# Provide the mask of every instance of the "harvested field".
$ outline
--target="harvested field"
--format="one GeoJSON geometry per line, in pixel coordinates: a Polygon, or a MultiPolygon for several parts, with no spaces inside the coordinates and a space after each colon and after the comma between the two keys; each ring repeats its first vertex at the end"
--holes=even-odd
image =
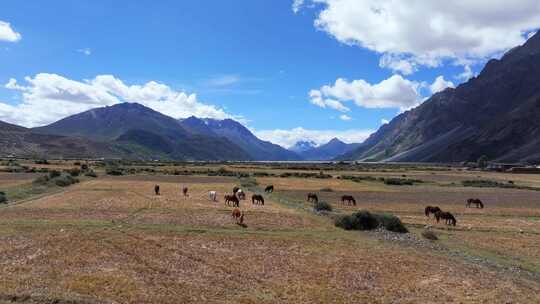
{"type": "MultiPolygon", "coordinates": [[[[0,301],[16,296],[26,298],[29,303],[73,301],[78,303],[433,303],[537,303],[540,299],[540,267],[538,263],[540,230],[540,202],[536,201],[537,192],[528,190],[446,187],[436,183],[411,186],[389,186],[376,182],[355,182],[337,179],[257,178],[259,186],[244,190],[248,199],[239,204],[245,215],[245,227],[238,226],[230,216],[232,208],[224,204],[223,197],[242,181],[231,177],[155,175],[106,176],[88,180],[61,190],[0,209],[0,254],[4,257],[0,266],[0,301]],[[314,214],[305,200],[306,192],[317,192],[321,199],[332,203],[338,214],[360,209],[395,213],[409,226],[412,236],[418,238],[424,225],[433,225],[440,239],[435,247],[407,242],[391,242],[367,232],[345,231],[335,227],[331,218],[314,214]],[[423,207],[434,200],[444,209],[451,210],[458,217],[458,225],[452,228],[424,216],[423,207]],[[265,205],[251,205],[250,196],[270,183],[277,188],[273,194],[265,194],[265,205]],[[481,197],[486,204],[486,209],[465,208],[464,203],[469,196],[481,197]],[[355,207],[337,204],[339,197],[345,193],[355,195],[359,204],[355,207]],[[209,201],[209,190],[218,191],[218,202],[209,201]],[[181,189],[184,185],[189,188],[188,197],[182,196],[181,189]],[[156,184],[160,185],[161,195],[156,196],[153,191],[156,184]],[[321,188],[331,188],[333,192],[320,192],[321,188]]],[[[252,170],[265,170],[263,166],[252,170]]]]}

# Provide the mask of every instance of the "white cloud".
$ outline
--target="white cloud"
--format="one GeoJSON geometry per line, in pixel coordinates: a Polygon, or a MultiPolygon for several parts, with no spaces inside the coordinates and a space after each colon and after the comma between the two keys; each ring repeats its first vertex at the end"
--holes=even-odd
{"type": "Polygon", "coordinates": [[[22,92],[22,101],[16,105],[0,103],[0,119],[9,122],[29,127],[44,125],[55,121],[66,116],[78,113],[92,108],[111,105],[122,102],[138,102],[155,110],[175,118],[187,117],[193,115],[200,117],[205,117],[221,119],[232,116],[216,106],[205,104],[198,101],[196,94],[188,94],[182,91],[177,91],[164,84],[153,81],[148,82],[142,85],[127,85],[121,80],[111,75],[98,75],[94,79],[82,81],[71,80],[55,74],[40,73],[34,77],[25,77],[26,85],[19,85],[15,79],[11,79],[4,87],[22,92]]]}
{"type": "Polygon", "coordinates": [[[437,1],[429,0],[395,1],[390,0],[313,0],[311,2],[321,4],[322,8],[314,23],[317,28],[326,32],[342,43],[360,46],[384,55],[380,65],[406,74],[414,71],[416,65],[420,65],[432,67],[441,65],[444,60],[452,60],[459,64],[480,61],[523,43],[528,33],[540,28],[540,2],[536,0],[474,0],[437,1]]]}
{"type": "Polygon", "coordinates": [[[92,50],[89,48],[84,48],[82,49],[78,49],[77,52],[81,53],[87,56],[91,55],[92,54],[92,50]]]}
{"type": "Polygon", "coordinates": [[[230,74],[226,75],[222,75],[216,76],[206,81],[206,84],[213,87],[223,87],[233,85],[241,81],[241,77],[238,75],[233,74],[230,74]]]}
{"type": "MultiPolygon", "coordinates": [[[[315,104],[324,108],[334,101],[340,102],[353,101],[358,107],[373,108],[392,108],[407,109],[417,105],[421,100],[419,92],[420,83],[405,79],[399,75],[395,75],[376,84],[371,84],[363,80],[354,80],[350,82],[342,78],[338,78],[333,85],[326,85],[317,90],[311,90],[309,94],[311,103],[315,104]]],[[[340,103],[342,107],[346,107],[340,103]]]]}
{"type": "Polygon", "coordinates": [[[295,14],[299,12],[301,8],[304,3],[304,0],[293,0],[292,9],[295,14]]]}
{"type": "Polygon", "coordinates": [[[0,41],[16,42],[22,39],[22,38],[21,34],[12,29],[10,23],[2,21],[0,21],[0,41]]]}
{"type": "Polygon", "coordinates": [[[329,108],[343,112],[346,112],[350,110],[349,108],[343,105],[340,101],[333,99],[328,98],[324,99],[322,93],[318,90],[311,90],[309,93],[311,103],[318,106],[322,108],[329,108]]]}
{"type": "Polygon", "coordinates": [[[359,143],[364,141],[373,131],[369,130],[354,129],[348,130],[310,130],[299,127],[287,130],[280,129],[272,130],[251,130],[259,138],[273,142],[287,148],[292,147],[297,141],[313,141],[318,145],[325,144],[333,138],[337,138],[348,143],[359,143]]]}
{"type": "Polygon", "coordinates": [[[456,78],[463,81],[466,81],[473,77],[475,75],[474,73],[469,65],[465,65],[464,67],[464,71],[455,77],[456,78]]]}
{"type": "Polygon", "coordinates": [[[381,119],[381,124],[384,124],[382,125],[387,124],[390,122],[388,119],[383,119],[385,118],[381,119]]]}
{"type": "Polygon", "coordinates": [[[453,88],[456,86],[450,81],[446,81],[443,76],[438,76],[434,82],[429,86],[430,92],[433,94],[440,92],[447,88],[453,88]]]}
{"type": "Polygon", "coordinates": [[[339,120],[340,119],[344,121],[349,121],[353,119],[349,116],[345,114],[343,114],[339,116],[339,120]]]}

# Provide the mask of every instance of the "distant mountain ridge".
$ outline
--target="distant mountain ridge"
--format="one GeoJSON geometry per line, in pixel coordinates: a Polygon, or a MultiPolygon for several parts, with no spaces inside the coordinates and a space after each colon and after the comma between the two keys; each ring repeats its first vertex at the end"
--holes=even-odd
{"type": "Polygon", "coordinates": [[[499,60],[493,59],[488,62],[480,74],[454,89],[450,88],[434,95],[419,106],[396,117],[389,123],[384,125],[367,139],[361,146],[340,158],[344,159],[386,161],[447,162],[475,161],[484,154],[491,160],[502,161],[523,161],[540,162],[540,34],[536,33],[523,45],[512,49],[499,60]]]}
{"type": "Polygon", "coordinates": [[[236,144],[249,154],[253,160],[262,161],[274,161],[283,160],[287,161],[296,160],[302,160],[299,155],[273,143],[259,139],[250,131],[244,126],[238,122],[231,119],[220,120],[207,118],[202,119],[193,116],[188,118],[180,120],[180,124],[187,130],[201,135],[223,137],[236,144]]]}
{"type": "Polygon", "coordinates": [[[305,141],[299,141],[297,142],[291,147],[288,149],[290,150],[297,153],[301,153],[303,152],[314,148],[318,146],[317,145],[314,141],[307,141],[303,140],[305,141]]]}
{"type": "Polygon", "coordinates": [[[300,154],[304,160],[320,161],[323,160],[332,160],[346,153],[351,151],[360,146],[360,144],[354,143],[348,144],[336,138],[332,138],[328,143],[321,145],[317,147],[313,147],[303,151],[300,154]]]}

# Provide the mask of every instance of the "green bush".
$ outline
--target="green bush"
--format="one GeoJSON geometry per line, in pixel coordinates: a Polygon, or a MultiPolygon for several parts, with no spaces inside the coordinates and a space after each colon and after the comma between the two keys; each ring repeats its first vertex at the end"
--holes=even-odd
{"type": "Polygon", "coordinates": [[[438,240],[438,238],[436,234],[431,230],[425,230],[420,234],[425,238],[431,240],[438,240]]]}
{"type": "Polygon", "coordinates": [[[352,215],[348,215],[337,218],[335,222],[335,225],[342,228],[346,230],[371,230],[377,228],[379,224],[377,217],[368,211],[363,210],[353,213],[352,215]]]}
{"type": "Polygon", "coordinates": [[[383,180],[386,185],[412,185],[416,182],[418,182],[418,181],[410,179],[396,178],[387,178],[383,180]]]}
{"type": "Polygon", "coordinates": [[[86,171],[85,176],[90,177],[96,178],[98,177],[96,173],[92,170],[91,170],[87,172],[86,171]]]}
{"type": "Polygon", "coordinates": [[[33,180],[33,182],[34,184],[43,185],[47,183],[50,179],[49,176],[45,175],[43,176],[41,176],[33,180]]]}
{"type": "Polygon", "coordinates": [[[115,167],[107,167],[106,169],[106,173],[107,175],[120,176],[124,174],[123,170],[121,168],[115,167]]]}
{"type": "Polygon", "coordinates": [[[377,215],[377,216],[380,226],[384,227],[386,230],[394,232],[403,233],[407,233],[408,229],[404,226],[400,219],[394,215],[385,213],[386,214],[381,214],[377,215]]]}
{"type": "Polygon", "coordinates": [[[7,203],[8,199],[7,201],[7,197],[5,193],[5,192],[0,191],[0,203],[4,203],[3,204],[7,203]]]}
{"type": "Polygon", "coordinates": [[[68,172],[71,176],[76,177],[80,175],[81,174],[81,170],[78,168],[73,168],[69,170],[68,171],[68,172]]]}
{"type": "Polygon", "coordinates": [[[332,207],[331,204],[328,203],[323,201],[319,201],[315,203],[313,208],[314,208],[315,211],[326,211],[330,212],[332,211],[332,207]]]}
{"type": "Polygon", "coordinates": [[[79,182],[79,180],[78,179],[73,177],[70,175],[66,175],[64,176],[58,177],[54,179],[55,184],[58,186],[62,187],[66,187],[79,182]]]}
{"type": "Polygon", "coordinates": [[[40,160],[35,160],[34,163],[37,164],[49,164],[49,163],[46,159],[42,159],[40,160]]]}
{"type": "Polygon", "coordinates": [[[57,177],[60,177],[61,176],[61,172],[56,170],[53,170],[49,172],[49,179],[53,179],[57,177]]]}

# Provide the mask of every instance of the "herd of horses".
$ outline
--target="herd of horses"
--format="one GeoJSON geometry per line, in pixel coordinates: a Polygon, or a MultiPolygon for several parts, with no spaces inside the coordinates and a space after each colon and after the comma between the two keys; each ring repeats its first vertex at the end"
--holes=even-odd
{"type": "MultiPolygon", "coordinates": [[[[425,214],[428,218],[432,213],[438,224],[440,220],[445,220],[445,224],[456,226],[457,221],[453,214],[449,212],[442,211],[442,209],[437,206],[427,206],[425,209],[425,214]]],[[[478,208],[483,209],[484,205],[480,199],[476,198],[471,198],[467,200],[466,207],[468,208],[474,205],[478,208]]]]}
{"type": "MultiPolygon", "coordinates": [[[[244,225],[244,212],[239,209],[241,200],[245,200],[246,196],[244,191],[238,187],[234,187],[232,190],[232,194],[224,194],[225,205],[235,207],[232,212],[232,216],[238,225],[244,225]]],[[[444,219],[445,224],[456,226],[457,221],[454,215],[449,212],[443,210],[437,206],[426,206],[424,211],[426,216],[429,217],[432,213],[437,223],[444,219]]],[[[484,204],[479,198],[471,198],[467,200],[466,207],[468,208],[474,206],[477,208],[484,209],[484,204]]],[[[350,195],[341,195],[341,204],[356,206],[356,201],[354,197],[350,195]]],[[[253,194],[251,200],[253,205],[264,205],[265,201],[263,196],[259,194],[253,194]]],[[[318,203],[319,199],[317,193],[307,193],[307,201],[313,203],[318,203]]],[[[210,200],[216,202],[217,200],[217,191],[209,191],[208,195],[210,200]]],[[[275,190],[273,185],[270,185],[265,188],[265,193],[271,193],[275,190]]],[[[155,195],[160,195],[160,185],[155,185],[154,189],[155,195]]],[[[188,187],[183,187],[182,192],[184,196],[189,196],[188,191],[188,187]]]]}

